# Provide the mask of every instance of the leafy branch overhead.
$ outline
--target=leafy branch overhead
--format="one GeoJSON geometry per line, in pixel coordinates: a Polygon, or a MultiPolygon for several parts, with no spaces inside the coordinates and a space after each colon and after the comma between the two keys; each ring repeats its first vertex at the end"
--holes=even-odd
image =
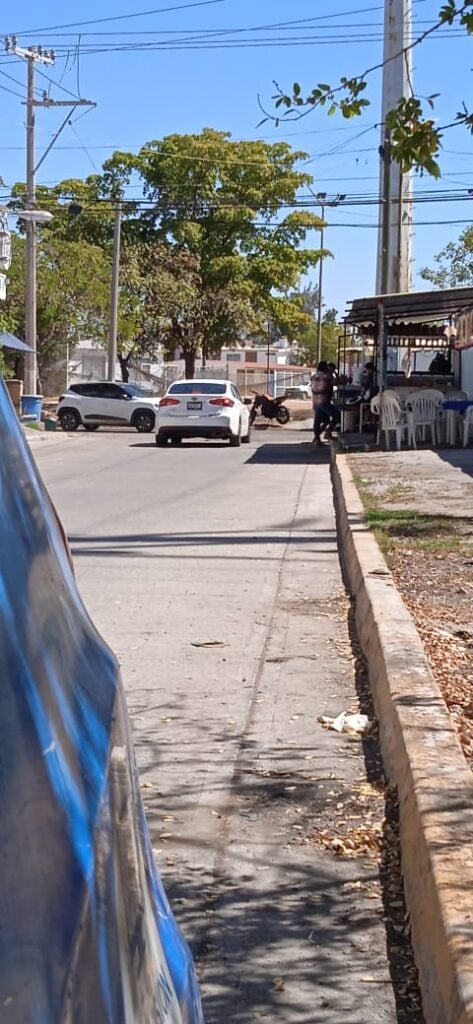
{"type": "MultiPolygon", "coordinates": [[[[438,94],[422,98],[413,95],[400,101],[389,114],[386,127],[390,130],[392,155],[404,170],[419,169],[437,178],[441,175],[438,158],[442,146],[443,132],[448,128],[464,124],[473,134],[473,115],[463,102],[450,125],[438,127],[432,115],[438,94]]],[[[285,91],[276,83],[276,92],[273,98],[276,114],[266,112],[262,124],[269,119],[278,125],[282,119],[298,119],[307,115],[316,108],[326,108],[329,116],[339,113],[346,119],[358,118],[370,105],[370,99],[365,95],[370,75],[384,66],[383,61],[367,69],[359,75],[352,77],[342,77],[338,84],[319,83],[308,93],[304,94],[300,84],[295,82],[291,91],[285,91]]],[[[428,29],[415,38],[410,46],[401,51],[397,56],[406,55],[440,29],[455,24],[463,27],[468,35],[473,34],[473,0],[459,4],[454,0],[448,0],[439,12],[437,21],[428,29]]]]}

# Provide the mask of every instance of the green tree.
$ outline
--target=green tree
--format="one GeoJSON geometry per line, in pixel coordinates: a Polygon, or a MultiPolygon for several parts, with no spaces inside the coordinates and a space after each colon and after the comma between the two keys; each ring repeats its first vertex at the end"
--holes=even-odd
{"type": "MultiPolygon", "coordinates": [[[[321,356],[322,360],[331,361],[337,364],[339,337],[343,330],[337,321],[338,312],[334,309],[328,309],[324,316],[322,323],[322,333],[321,356]]],[[[300,365],[315,366],[317,362],[318,352],[318,335],[317,324],[313,323],[310,327],[300,332],[296,338],[298,353],[298,361],[300,365]]]]}
{"type": "Polygon", "coordinates": [[[138,154],[116,153],[105,166],[105,189],[109,180],[123,188],[137,173],[140,177],[148,209],[140,215],[139,230],[145,240],[155,239],[168,248],[170,275],[181,283],[181,302],[173,304],[166,335],[168,343],[180,346],[186,362],[186,374],[193,376],[196,355],[216,352],[224,345],[264,331],[264,323],[269,319],[277,326],[285,321],[306,322],[306,316],[287,294],[297,286],[301,277],[319,259],[319,252],[304,246],[309,230],[320,227],[320,218],[306,212],[290,212],[300,187],[311,182],[311,176],[296,169],[296,164],[306,154],[293,151],[286,143],[236,142],[226,133],[206,129],[199,135],[174,135],[145,145],[138,154]],[[178,261],[187,260],[184,272],[178,261]]]}
{"type": "MultiPolygon", "coordinates": [[[[390,130],[392,154],[404,170],[416,168],[438,178],[441,174],[438,158],[441,149],[444,129],[438,126],[432,113],[438,94],[423,98],[415,95],[401,100],[389,114],[387,126],[390,130]]],[[[342,77],[338,84],[319,83],[309,92],[304,93],[299,83],[295,82],[291,90],[285,90],[277,86],[277,91],[273,98],[278,114],[266,113],[263,123],[269,118],[279,124],[281,110],[284,118],[297,118],[319,107],[326,108],[329,115],[334,115],[338,110],[346,120],[359,116],[371,105],[366,93],[369,77],[383,67],[382,62],[352,77],[342,77]]],[[[449,26],[462,26],[468,35],[473,34],[473,1],[445,0],[435,23],[428,29],[417,36],[413,42],[412,49],[417,48],[432,34],[449,26]]],[[[473,115],[463,101],[458,101],[462,108],[452,115],[452,124],[464,125],[473,133],[473,115]]]]}
{"type": "MultiPolygon", "coordinates": [[[[46,233],[40,233],[37,249],[37,337],[39,374],[56,359],[64,357],[67,344],[75,344],[81,337],[89,335],[100,340],[105,336],[109,297],[109,265],[103,251],[97,246],[75,241],[67,242],[46,233]]],[[[13,256],[11,268],[8,273],[7,296],[4,306],[4,314],[9,320],[10,328],[24,338],[25,334],[25,240],[17,235],[13,235],[13,256]]]]}
{"type": "MultiPolygon", "coordinates": [[[[84,264],[97,267],[98,277],[83,288],[80,315],[76,320],[72,317],[67,337],[72,339],[89,332],[98,344],[106,343],[110,303],[111,269],[116,198],[120,193],[113,185],[113,178],[94,175],[84,180],[68,179],[53,187],[39,186],[37,191],[38,203],[54,215],[52,221],[39,230],[40,248],[38,263],[38,287],[49,297],[48,305],[54,312],[60,335],[64,336],[64,324],[48,294],[62,274],[72,272],[72,279],[76,278],[76,269],[84,264]],[[47,262],[43,254],[54,249],[54,258],[46,281],[47,262]],[[96,316],[97,299],[100,306],[100,317],[96,316]]],[[[124,206],[120,271],[118,353],[123,379],[128,380],[130,361],[140,356],[154,357],[159,348],[157,325],[164,312],[163,297],[170,290],[164,288],[159,260],[151,258],[150,246],[145,240],[132,202],[124,206]]],[[[43,366],[56,355],[56,336],[50,336],[47,317],[44,331],[40,328],[45,315],[38,306],[38,354],[43,366]],[[46,336],[53,344],[46,343],[46,336]]],[[[12,273],[18,280],[19,291],[24,287],[24,274],[20,253],[12,273]]],[[[24,184],[17,184],[14,190],[13,209],[18,208],[23,202],[24,184]]]]}
{"type": "Polygon", "coordinates": [[[468,227],[460,236],[457,242],[451,242],[435,257],[437,264],[435,269],[424,268],[421,272],[421,277],[440,288],[473,285],[473,227],[468,227]]]}

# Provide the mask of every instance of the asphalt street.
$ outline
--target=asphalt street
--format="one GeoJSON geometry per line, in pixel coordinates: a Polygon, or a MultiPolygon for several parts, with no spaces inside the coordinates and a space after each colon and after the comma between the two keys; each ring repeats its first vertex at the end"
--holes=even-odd
{"type": "Polygon", "coordinates": [[[234,450],[223,444],[183,444],[180,449],[158,450],[152,436],[103,431],[37,444],[33,452],[70,538],[80,591],[94,621],[120,660],[134,732],[139,770],[155,854],[174,910],[198,962],[207,1024],[265,1021],[295,1024],[393,1024],[398,1019],[388,957],[383,898],[376,862],[368,856],[339,858],[326,841],[340,808],[348,822],[354,797],[366,788],[366,744],[322,729],[317,716],[357,708],[357,680],[349,613],[339,567],[327,453],[311,453],[308,434],[274,429],[255,433],[251,444],[234,450]]]}

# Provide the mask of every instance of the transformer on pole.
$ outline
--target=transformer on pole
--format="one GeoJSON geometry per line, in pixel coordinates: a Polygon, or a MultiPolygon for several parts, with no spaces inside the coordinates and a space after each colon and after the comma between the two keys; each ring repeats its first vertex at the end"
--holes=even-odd
{"type": "Polygon", "coordinates": [[[396,161],[392,159],[389,133],[386,127],[386,118],[389,111],[396,107],[400,99],[412,96],[412,0],[385,0],[384,63],[383,71],[380,187],[381,197],[377,265],[377,294],[384,294],[410,291],[412,283],[412,172],[403,173],[396,161]]]}

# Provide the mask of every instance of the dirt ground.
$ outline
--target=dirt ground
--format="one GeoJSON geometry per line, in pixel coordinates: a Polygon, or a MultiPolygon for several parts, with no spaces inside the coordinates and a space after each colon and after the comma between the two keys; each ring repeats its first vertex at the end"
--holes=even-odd
{"type": "Polygon", "coordinates": [[[414,618],[434,673],[453,718],[467,759],[473,765],[473,510],[473,449],[448,452],[369,453],[350,456],[350,463],[365,504],[368,519],[384,551],[398,587],[414,618]]]}

